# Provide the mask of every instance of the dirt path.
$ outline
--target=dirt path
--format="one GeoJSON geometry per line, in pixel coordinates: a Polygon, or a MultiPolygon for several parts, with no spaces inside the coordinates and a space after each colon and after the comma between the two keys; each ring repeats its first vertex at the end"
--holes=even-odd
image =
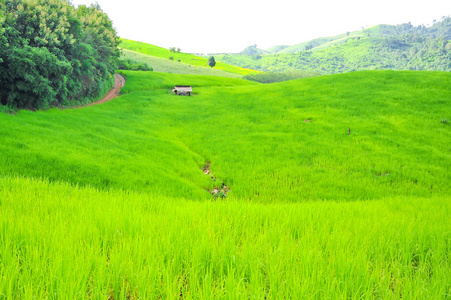
{"type": "Polygon", "coordinates": [[[118,97],[121,89],[125,84],[125,78],[118,74],[115,74],[115,84],[114,86],[103,99],[100,100],[92,103],[81,106],[79,107],[93,106],[99,104],[101,104],[114,99],[114,98],[118,97]]]}

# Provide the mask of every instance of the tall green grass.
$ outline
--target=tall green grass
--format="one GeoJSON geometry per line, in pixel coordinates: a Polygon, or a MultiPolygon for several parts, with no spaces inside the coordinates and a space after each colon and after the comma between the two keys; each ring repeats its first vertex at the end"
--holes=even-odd
{"type": "Polygon", "coordinates": [[[451,74],[442,72],[362,72],[318,77],[265,85],[239,79],[151,72],[124,71],[127,81],[120,97],[101,105],[70,110],[28,111],[0,115],[0,299],[22,298],[207,299],[282,299],[344,299],[445,299],[451,296],[450,239],[451,235],[449,173],[451,162],[449,154],[450,126],[441,120],[450,119],[451,74]],[[171,90],[176,84],[193,86],[194,97],[173,96],[171,90]],[[226,198],[215,200],[209,192],[223,184],[231,188],[226,198]],[[213,179],[201,169],[209,162],[213,179]]]}
{"type": "Polygon", "coordinates": [[[105,188],[115,187],[140,191],[158,190],[163,195],[204,198],[215,184],[200,169],[210,161],[213,174],[232,189],[229,196],[263,202],[285,201],[378,199],[389,196],[425,196],[449,194],[450,160],[446,141],[450,139],[450,126],[441,122],[443,118],[449,119],[449,89],[451,85],[449,73],[367,72],[319,77],[268,85],[263,85],[239,79],[149,72],[122,72],[128,79],[123,96],[101,106],[73,110],[33,112],[21,111],[16,115],[2,115],[0,119],[1,156],[0,169],[2,174],[29,176],[105,188]],[[193,85],[194,97],[177,97],[170,92],[174,85],[193,85]]]}
{"type": "Polygon", "coordinates": [[[64,183],[58,184],[32,179],[2,177],[0,184],[0,254],[0,298],[12,299],[50,298],[143,299],[245,299],[249,298],[380,299],[436,299],[449,297],[451,272],[449,262],[450,240],[450,206],[447,198],[388,198],[375,201],[286,203],[260,204],[246,201],[200,202],[118,190],[100,191],[90,188],[78,188],[64,183]]]}

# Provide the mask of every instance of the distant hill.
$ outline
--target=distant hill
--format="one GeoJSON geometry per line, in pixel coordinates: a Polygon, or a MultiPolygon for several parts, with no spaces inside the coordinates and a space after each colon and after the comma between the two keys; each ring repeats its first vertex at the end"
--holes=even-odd
{"type": "Polygon", "coordinates": [[[210,72],[203,70],[202,75],[219,75],[216,71],[220,71],[241,75],[239,76],[255,73],[255,70],[246,69],[239,67],[218,62],[214,68],[207,67],[207,58],[202,57],[187,53],[179,52],[145,43],[125,39],[121,39],[121,43],[119,47],[128,51],[124,51],[125,55],[136,60],[144,61],[150,65],[155,71],[166,72],[174,72],[174,70],[180,70],[181,68],[186,71],[180,72],[176,71],[175,73],[193,74],[199,74],[199,72],[193,72],[187,71],[190,67],[200,67],[217,70],[210,72]],[[150,56],[146,58],[138,53],[150,56]],[[134,54],[129,51],[132,51],[139,54],[134,54]],[[161,60],[162,59],[166,60],[166,63],[161,60]],[[178,63],[178,66],[173,65],[178,63]]]}
{"type": "Polygon", "coordinates": [[[384,24],[356,31],[344,33],[342,34],[330,37],[323,37],[314,39],[290,46],[275,46],[268,49],[269,52],[274,53],[291,53],[310,50],[318,50],[333,45],[345,43],[348,39],[376,37],[387,37],[407,35],[417,35],[430,38],[435,38],[443,36],[449,40],[451,39],[451,28],[448,20],[445,17],[441,22],[435,23],[429,28],[422,26],[415,27],[410,23],[399,25],[386,25],[384,24]]]}
{"type": "MultiPolygon", "coordinates": [[[[275,53],[292,53],[302,51],[313,50],[327,44],[331,43],[338,44],[345,41],[345,40],[350,37],[346,34],[342,34],[336,36],[319,38],[300,43],[295,45],[284,48],[277,52],[275,53]]],[[[362,31],[356,31],[358,32],[353,32],[352,36],[359,36],[361,32],[362,31]]]]}
{"type": "Polygon", "coordinates": [[[242,67],[263,71],[278,71],[295,70],[318,71],[324,74],[337,73],[360,70],[388,69],[401,70],[432,70],[451,71],[451,17],[443,17],[440,22],[435,22],[431,27],[419,26],[414,26],[410,23],[398,25],[380,25],[357,31],[349,32],[334,36],[314,39],[291,46],[277,46],[267,49],[270,54],[248,55],[229,55],[217,57],[220,61],[242,67]]]}
{"type": "Polygon", "coordinates": [[[276,53],[288,47],[291,47],[288,45],[277,45],[279,46],[274,46],[265,50],[268,52],[271,53],[276,53]]]}
{"type": "Polygon", "coordinates": [[[257,55],[261,55],[270,54],[270,52],[262,49],[257,48],[257,45],[251,45],[244,49],[240,54],[245,55],[250,55],[248,56],[257,55]]]}

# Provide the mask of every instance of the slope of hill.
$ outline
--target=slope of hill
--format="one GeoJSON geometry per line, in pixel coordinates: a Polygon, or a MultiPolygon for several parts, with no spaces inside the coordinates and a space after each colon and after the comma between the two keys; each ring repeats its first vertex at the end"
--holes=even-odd
{"type": "Polygon", "coordinates": [[[179,74],[207,75],[212,76],[218,76],[234,78],[238,78],[242,77],[242,75],[225,71],[215,68],[196,66],[185,63],[154,56],[144,54],[136,52],[130,50],[122,49],[122,54],[124,58],[128,58],[136,61],[145,63],[150,66],[152,66],[152,69],[157,72],[161,72],[179,74]]]}
{"type": "MultiPolygon", "coordinates": [[[[332,44],[342,42],[348,38],[348,34],[343,34],[335,36],[319,38],[300,43],[292,46],[287,47],[276,53],[293,53],[302,51],[313,50],[318,47],[322,46],[326,44],[332,44]]],[[[361,31],[356,31],[351,34],[350,32],[349,36],[359,36],[360,33],[361,35],[361,31]]]]}
{"type": "Polygon", "coordinates": [[[274,46],[267,49],[266,50],[267,52],[272,53],[276,53],[288,47],[291,47],[288,45],[277,45],[279,46],[274,46]]]}
{"type": "Polygon", "coordinates": [[[322,48],[338,44],[345,43],[347,39],[373,37],[385,38],[390,37],[410,35],[414,35],[421,36],[425,38],[434,38],[443,37],[448,40],[451,40],[451,19],[443,17],[441,21],[433,24],[432,26],[428,28],[421,26],[416,27],[411,25],[410,23],[398,25],[386,25],[384,24],[375,26],[357,31],[350,32],[330,37],[324,37],[311,40],[291,46],[277,46],[270,48],[272,53],[293,53],[301,51],[314,50],[322,49],[322,48]]]}
{"type": "Polygon", "coordinates": [[[155,299],[270,298],[304,299],[321,298],[439,299],[448,297],[451,274],[449,263],[451,224],[449,141],[451,137],[451,72],[399,72],[389,71],[357,72],[303,79],[274,84],[259,84],[235,78],[124,71],[127,81],[121,97],[101,105],[70,110],[20,111],[15,115],[0,114],[0,294],[8,299],[37,298],[155,299]],[[170,91],[174,84],[191,84],[195,90],[192,97],[174,96],[170,91]]]}
{"type": "MultiPolygon", "coordinates": [[[[171,52],[170,50],[156,46],[140,42],[133,41],[131,40],[121,39],[120,47],[124,49],[155,57],[162,58],[198,67],[209,67],[207,63],[207,58],[196,56],[192,54],[183,53],[179,52],[171,52]]],[[[230,65],[223,63],[217,63],[214,69],[217,69],[236,74],[243,75],[255,73],[255,70],[251,70],[230,65]]]]}
{"type": "Polygon", "coordinates": [[[216,59],[230,64],[262,71],[274,71],[297,70],[319,71],[324,74],[339,73],[360,70],[390,69],[399,70],[430,70],[451,71],[451,65],[451,18],[447,17],[429,27],[420,26],[415,27],[410,24],[404,24],[395,26],[389,25],[381,25],[366,29],[326,38],[320,38],[282,49],[277,54],[258,56],[232,55],[220,56],[216,59]]]}

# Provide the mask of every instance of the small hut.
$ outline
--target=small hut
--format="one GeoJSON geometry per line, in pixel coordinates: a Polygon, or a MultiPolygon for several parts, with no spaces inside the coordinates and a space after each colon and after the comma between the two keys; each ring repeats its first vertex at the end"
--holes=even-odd
{"type": "Polygon", "coordinates": [[[186,95],[191,96],[192,91],[192,87],[191,86],[177,85],[176,85],[174,89],[171,91],[175,92],[176,95],[186,95]]]}

